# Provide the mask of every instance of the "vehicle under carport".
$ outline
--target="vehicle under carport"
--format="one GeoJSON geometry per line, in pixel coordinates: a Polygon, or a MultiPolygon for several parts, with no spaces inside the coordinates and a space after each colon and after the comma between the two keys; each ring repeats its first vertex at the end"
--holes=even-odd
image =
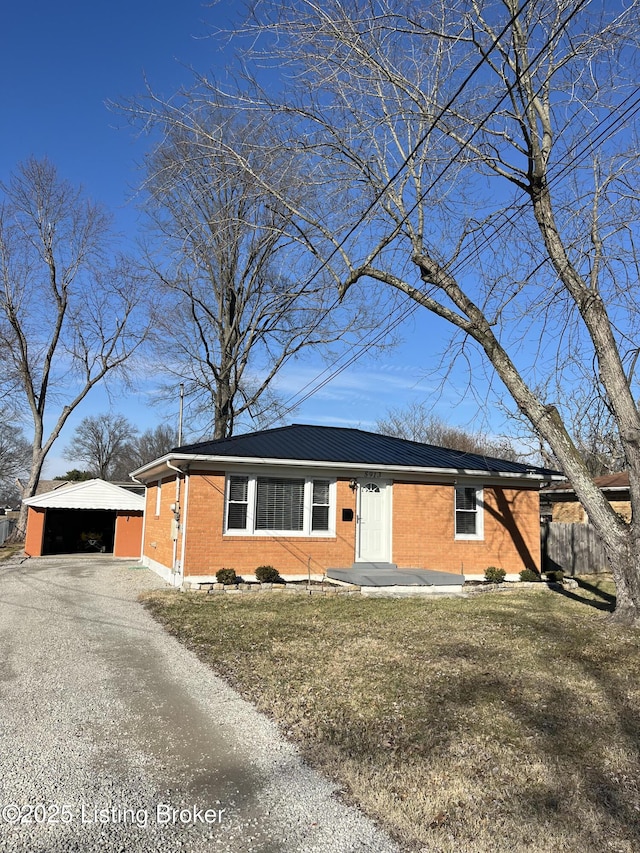
{"type": "Polygon", "coordinates": [[[139,557],[141,552],[144,500],[142,496],[122,487],[95,478],[26,499],[29,508],[25,541],[25,553],[34,556],[83,552],[112,554],[117,557],[139,557]]]}
{"type": "Polygon", "coordinates": [[[48,508],[46,513],[42,554],[47,555],[80,552],[90,552],[113,553],[117,512],[113,510],[97,510],[48,508]]]}

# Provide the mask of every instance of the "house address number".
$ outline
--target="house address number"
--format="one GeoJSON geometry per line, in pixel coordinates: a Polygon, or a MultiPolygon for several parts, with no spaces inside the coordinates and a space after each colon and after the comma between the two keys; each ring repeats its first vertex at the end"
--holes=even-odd
{"type": "Polygon", "coordinates": [[[382,474],[381,472],[371,471],[365,471],[364,473],[364,477],[369,479],[373,479],[382,478],[382,474]]]}

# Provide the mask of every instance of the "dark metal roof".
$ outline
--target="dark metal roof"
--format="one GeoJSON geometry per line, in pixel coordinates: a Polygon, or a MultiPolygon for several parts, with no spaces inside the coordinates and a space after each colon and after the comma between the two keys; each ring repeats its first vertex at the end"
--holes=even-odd
{"type": "Polygon", "coordinates": [[[172,452],[202,456],[237,457],[343,463],[359,465],[466,470],[528,475],[550,476],[558,473],[547,469],[481,455],[462,452],[356,429],[293,424],[294,425],[233,436],[229,438],[207,441],[175,448],[172,452]]]}

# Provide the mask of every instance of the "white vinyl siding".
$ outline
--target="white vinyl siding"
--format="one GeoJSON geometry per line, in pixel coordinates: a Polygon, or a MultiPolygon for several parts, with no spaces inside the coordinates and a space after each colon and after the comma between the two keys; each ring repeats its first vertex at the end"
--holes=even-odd
{"type": "Polygon", "coordinates": [[[231,534],[242,533],[252,535],[335,535],[335,483],[327,479],[315,479],[311,477],[276,477],[245,475],[228,475],[225,510],[225,531],[231,534]]]}
{"type": "Polygon", "coordinates": [[[474,485],[463,484],[455,486],[455,539],[483,539],[483,489],[474,485]]]}

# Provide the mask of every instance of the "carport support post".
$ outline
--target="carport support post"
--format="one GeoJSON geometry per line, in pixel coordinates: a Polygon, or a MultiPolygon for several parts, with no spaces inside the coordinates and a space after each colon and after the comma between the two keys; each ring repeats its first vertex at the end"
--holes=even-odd
{"type": "Polygon", "coordinates": [[[28,507],[24,552],[31,557],[36,557],[41,556],[43,552],[46,517],[47,510],[43,508],[28,507]]]}

